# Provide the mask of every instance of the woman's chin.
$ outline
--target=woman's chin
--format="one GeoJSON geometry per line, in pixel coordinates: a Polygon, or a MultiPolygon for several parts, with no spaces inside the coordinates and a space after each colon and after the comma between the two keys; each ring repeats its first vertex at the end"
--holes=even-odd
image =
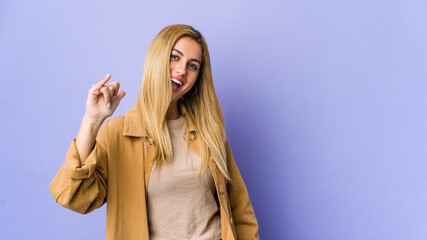
{"type": "Polygon", "coordinates": [[[175,92],[173,90],[172,95],[171,102],[177,101],[182,98],[185,94],[185,91],[181,91],[184,89],[181,89],[175,92]]]}
{"type": "Polygon", "coordinates": [[[171,99],[171,103],[177,102],[181,97],[181,94],[177,95],[173,93],[171,99]]]}

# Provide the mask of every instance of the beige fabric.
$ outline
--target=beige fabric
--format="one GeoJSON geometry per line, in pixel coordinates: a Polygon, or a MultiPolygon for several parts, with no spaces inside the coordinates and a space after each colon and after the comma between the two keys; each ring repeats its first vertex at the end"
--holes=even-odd
{"type": "Polygon", "coordinates": [[[216,194],[214,181],[209,170],[206,176],[203,180],[198,174],[201,163],[201,158],[189,148],[184,137],[186,129],[185,118],[181,116],[179,119],[166,121],[170,134],[173,154],[171,163],[163,166],[159,169],[155,169],[155,162],[151,172],[148,184],[148,218],[150,239],[154,240],[167,239],[184,239],[217,240],[221,238],[221,233],[219,208],[215,199],[216,194]]]}

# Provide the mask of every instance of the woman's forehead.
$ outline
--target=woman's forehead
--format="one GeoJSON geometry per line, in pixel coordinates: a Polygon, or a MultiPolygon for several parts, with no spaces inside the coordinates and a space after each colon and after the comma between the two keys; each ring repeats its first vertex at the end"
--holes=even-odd
{"type": "Polygon", "coordinates": [[[177,51],[183,56],[190,59],[195,59],[201,61],[202,61],[202,49],[199,43],[197,42],[193,39],[189,37],[183,37],[176,42],[172,50],[176,50],[177,51]]]}

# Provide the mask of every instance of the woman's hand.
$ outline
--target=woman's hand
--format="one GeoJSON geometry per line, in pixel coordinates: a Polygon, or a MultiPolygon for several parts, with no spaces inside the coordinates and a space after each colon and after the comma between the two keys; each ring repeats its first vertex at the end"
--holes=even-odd
{"type": "Polygon", "coordinates": [[[85,117],[86,117],[92,120],[104,120],[112,115],[122,99],[126,94],[123,90],[119,90],[120,85],[118,81],[106,84],[110,79],[112,75],[108,74],[105,78],[93,85],[89,91],[88,97],[86,103],[86,110],[85,117]]]}

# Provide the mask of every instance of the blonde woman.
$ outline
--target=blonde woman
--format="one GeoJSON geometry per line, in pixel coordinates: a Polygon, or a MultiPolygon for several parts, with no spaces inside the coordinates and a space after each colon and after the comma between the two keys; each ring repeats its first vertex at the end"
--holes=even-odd
{"type": "Polygon", "coordinates": [[[209,53],[206,42],[201,34],[188,25],[172,25],[163,29],[150,44],[146,57],[142,85],[136,104],[125,114],[102,123],[113,113],[126,93],[120,90],[118,82],[106,83],[112,78],[109,74],[89,90],[86,106],[86,110],[78,135],[71,143],[64,163],[50,185],[51,194],[57,202],[68,209],[84,214],[92,211],[107,202],[107,213],[106,234],[108,239],[197,239],[216,240],[259,239],[257,221],[244,183],[234,160],[225,135],[223,114],[215,92],[211,73],[209,53]]]}

